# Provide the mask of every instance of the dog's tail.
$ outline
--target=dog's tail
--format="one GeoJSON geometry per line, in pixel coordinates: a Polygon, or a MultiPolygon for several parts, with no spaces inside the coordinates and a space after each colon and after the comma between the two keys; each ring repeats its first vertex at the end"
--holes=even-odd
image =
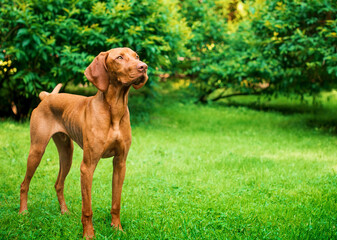
{"type": "Polygon", "coordinates": [[[43,91],[39,94],[39,98],[41,99],[41,101],[51,94],[57,94],[60,90],[62,86],[62,84],[60,83],[56,85],[56,86],[51,93],[45,92],[47,91],[43,91]]]}

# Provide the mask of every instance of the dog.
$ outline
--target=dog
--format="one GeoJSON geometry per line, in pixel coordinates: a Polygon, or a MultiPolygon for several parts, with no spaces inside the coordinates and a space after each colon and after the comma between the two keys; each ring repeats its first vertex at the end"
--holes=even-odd
{"type": "Polygon", "coordinates": [[[128,94],[131,86],[138,89],[145,85],[148,79],[147,71],[148,66],[140,60],[136,52],[128,48],[116,48],[99,54],[87,68],[84,73],[87,78],[98,90],[96,96],[88,97],[62,93],[58,93],[62,85],[58,84],[51,93],[41,92],[39,96],[41,100],[40,104],[33,111],[31,116],[30,127],[31,144],[27,164],[26,174],[21,185],[20,194],[20,213],[25,213],[27,209],[27,200],[30,182],[40,162],[50,138],[54,141],[59,154],[60,168],[55,187],[60,207],[61,213],[68,212],[63,192],[64,188],[64,182],[72,164],[73,146],[73,140],[83,149],[83,159],[80,166],[81,176],[82,210],[83,238],[94,238],[94,230],[92,221],[91,192],[94,171],[100,159],[113,157],[113,168],[111,220],[111,226],[122,230],[120,219],[120,207],[122,188],[125,175],[127,155],[131,144],[131,135],[130,116],[128,106],[128,94]]]}

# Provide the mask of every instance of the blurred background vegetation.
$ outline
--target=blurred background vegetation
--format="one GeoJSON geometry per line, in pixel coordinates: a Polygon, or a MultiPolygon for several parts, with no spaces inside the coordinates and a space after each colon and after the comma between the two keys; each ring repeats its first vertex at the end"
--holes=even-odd
{"type": "Polygon", "coordinates": [[[50,90],[59,82],[74,86],[88,83],[82,72],[99,52],[121,46],[133,48],[149,66],[150,82],[149,95],[155,84],[168,78],[184,78],[188,84],[193,101],[206,103],[238,95],[296,96],[303,98],[309,95],[315,98],[320,92],[330,90],[336,87],[337,71],[337,0],[216,0],[212,1],[208,0],[123,0],[107,1],[85,0],[2,0],[0,11],[0,116],[11,116],[17,119],[25,119],[38,103],[38,93],[43,90],[50,90]]]}

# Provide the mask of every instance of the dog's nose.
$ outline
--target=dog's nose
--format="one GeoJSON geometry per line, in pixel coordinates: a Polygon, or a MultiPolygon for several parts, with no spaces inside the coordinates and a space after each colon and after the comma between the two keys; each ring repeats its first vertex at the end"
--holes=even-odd
{"type": "Polygon", "coordinates": [[[148,68],[147,64],[146,64],[142,62],[138,64],[137,67],[138,71],[143,72],[145,72],[148,68]]]}

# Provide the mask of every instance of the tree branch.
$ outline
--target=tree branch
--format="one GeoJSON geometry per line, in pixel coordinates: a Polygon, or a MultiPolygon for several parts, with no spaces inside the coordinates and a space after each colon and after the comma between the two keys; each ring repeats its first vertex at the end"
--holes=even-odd
{"type": "Polygon", "coordinates": [[[211,100],[213,101],[217,101],[221,99],[228,98],[236,96],[240,96],[255,95],[260,95],[264,92],[262,90],[261,92],[245,93],[236,93],[225,95],[221,95],[211,100]]]}

